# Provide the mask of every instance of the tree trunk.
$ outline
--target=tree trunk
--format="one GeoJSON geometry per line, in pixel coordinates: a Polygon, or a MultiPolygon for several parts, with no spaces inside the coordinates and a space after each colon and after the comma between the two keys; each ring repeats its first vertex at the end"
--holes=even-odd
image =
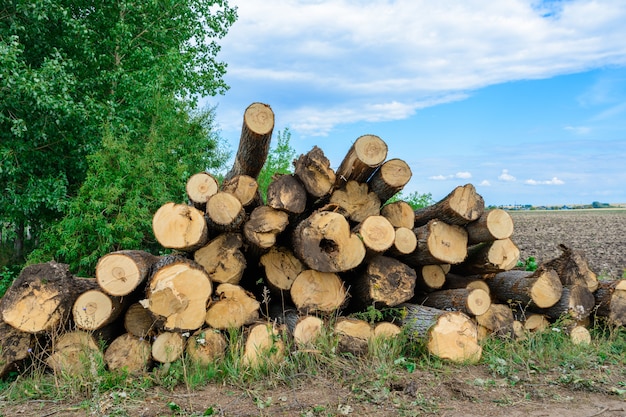
{"type": "Polygon", "coordinates": [[[337,350],[342,353],[350,353],[356,356],[361,356],[367,353],[370,339],[373,337],[373,330],[371,325],[365,321],[355,318],[341,317],[336,322],[334,328],[334,332],[337,336],[338,340],[337,350]]]}
{"type": "Polygon", "coordinates": [[[430,206],[415,211],[415,225],[423,225],[434,219],[438,219],[449,224],[463,226],[480,218],[484,211],[484,200],[476,191],[472,184],[465,184],[467,185],[457,187],[450,193],[440,201],[430,206]]]}
{"type": "Polygon", "coordinates": [[[152,221],[153,231],[156,239],[163,247],[173,249],[184,251],[193,251],[206,244],[208,237],[208,229],[206,220],[203,212],[191,206],[169,202],[161,206],[154,215],[152,221]]]}
{"type": "Polygon", "coordinates": [[[206,367],[214,363],[225,356],[227,345],[226,339],[220,331],[208,328],[198,330],[188,339],[185,351],[191,361],[203,367],[206,367]]]}
{"type": "Polygon", "coordinates": [[[253,210],[248,221],[244,225],[243,230],[246,241],[255,247],[258,251],[263,252],[275,245],[277,236],[286,229],[289,223],[289,217],[287,213],[275,209],[267,206],[260,206],[253,210]]]}
{"type": "Polygon", "coordinates": [[[0,320],[0,379],[3,379],[13,371],[21,372],[22,365],[25,361],[32,354],[33,350],[36,346],[37,338],[33,334],[21,331],[0,320]]]}
{"type": "Polygon", "coordinates": [[[613,280],[609,281],[599,281],[599,286],[597,290],[594,294],[595,299],[595,303],[597,307],[595,312],[596,316],[608,318],[609,322],[615,325],[620,326],[626,325],[626,280],[613,280]]]}
{"type": "Polygon", "coordinates": [[[548,308],[556,304],[561,298],[563,288],[555,271],[551,269],[540,268],[533,272],[518,270],[513,270],[499,273],[491,278],[485,280],[490,287],[492,296],[501,302],[505,303],[509,302],[518,303],[523,307],[531,304],[540,308],[548,308]]]}
{"type": "Polygon", "coordinates": [[[417,297],[416,300],[419,304],[447,311],[459,311],[471,316],[477,316],[486,313],[491,304],[489,293],[481,289],[474,289],[461,288],[457,289],[453,289],[434,291],[426,295],[417,297]]]}
{"type": "Polygon", "coordinates": [[[584,285],[592,292],[596,291],[598,287],[598,283],[597,276],[588,266],[587,260],[583,252],[574,250],[562,244],[559,247],[563,253],[559,257],[545,263],[545,267],[552,268],[556,271],[563,285],[584,285]]]}
{"type": "Polygon", "coordinates": [[[367,217],[379,214],[381,202],[377,195],[369,191],[368,185],[364,183],[359,183],[355,181],[348,181],[343,187],[334,191],[330,198],[330,203],[336,205],[342,209],[344,215],[353,222],[358,223],[364,221],[367,217]]]}
{"type": "Polygon", "coordinates": [[[219,191],[208,200],[206,210],[206,220],[209,230],[214,234],[239,231],[240,227],[246,220],[246,214],[242,204],[234,195],[223,191],[219,191]]]}
{"type": "Polygon", "coordinates": [[[139,338],[145,338],[147,339],[151,336],[155,335],[157,330],[157,324],[155,319],[147,308],[144,307],[141,303],[137,302],[130,305],[124,315],[124,327],[127,332],[139,338]]]}
{"type": "Polygon", "coordinates": [[[232,168],[225,176],[226,181],[238,175],[247,175],[255,179],[257,178],[267,158],[269,151],[271,138],[274,127],[274,114],[269,105],[261,103],[253,103],[245,110],[239,145],[232,168]]]}
{"type": "Polygon", "coordinates": [[[485,211],[478,219],[467,224],[466,229],[468,233],[469,244],[473,244],[510,238],[513,233],[514,229],[513,221],[509,213],[504,210],[497,208],[485,211]]]}
{"type": "Polygon", "coordinates": [[[264,267],[266,282],[272,291],[289,291],[295,279],[305,268],[301,261],[296,257],[290,249],[283,247],[272,247],[269,251],[261,256],[260,263],[264,267]]]}
{"type": "Polygon", "coordinates": [[[206,204],[209,198],[218,192],[219,188],[218,180],[212,175],[206,172],[200,172],[191,176],[186,183],[186,191],[190,204],[197,209],[203,212],[206,210],[206,204]]]}
{"type": "Polygon", "coordinates": [[[185,348],[185,341],[180,333],[172,332],[163,332],[157,335],[151,347],[151,354],[153,359],[161,363],[171,363],[181,358],[185,348]]]}
{"type": "Polygon", "coordinates": [[[238,284],[243,276],[247,263],[243,251],[243,239],[240,233],[224,233],[211,240],[207,245],[194,252],[194,260],[203,267],[212,282],[223,283],[238,284]]]}
{"type": "Polygon", "coordinates": [[[151,268],[160,258],[147,252],[139,250],[123,250],[109,253],[101,257],[97,263],[95,273],[97,282],[99,286],[103,291],[112,296],[124,296],[130,294],[146,282],[151,268]]]}
{"type": "Polygon", "coordinates": [[[469,247],[467,257],[462,263],[456,265],[452,268],[455,273],[463,275],[486,274],[496,273],[511,270],[516,266],[519,259],[520,253],[519,249],[510,238],[480,243],[469,247]]]}
{"type": "Polygon", "coordinates": [[[98,289],[93,289],[84,292],[77,297],[72,310],[74,323],[78,329],[89,331],[94,331],[112,323],[126,310],[130,301],[129,297],[124,298],[115,296],[111,296],[98,289]]]}
{"type": "Polygon", "coordinates": [[[383,163],[376,171],[368,181],[371,191],[375,193],[383,204],[397,193],[400,192],[409,181],[412,175],[411,169],[407,163],[400,159],[390,159],[383,163]]]}
{"type": "Polygon", "coordinates": [[[365,308],[372,305],[378,308],[383,307],[394,307],[411,299],[414,295],[416,279],[416,271],[393,257],[377,256],[370,260],[367,264],[363,272],[357,274],[355,278],[350,281],[351,287],[352,301],[353,305],[360,309],[365,308]]]}
{"type": "Polygon", "coordinates": [[[486,329],[494,335],[507,338],[509,337],[513,337],[513,326],[515,320],[511,309],[508,305],[492,303],[486,313],[476,316],[475,319],[478,324],[486,329]]]}
{"type": "Polygon", "coordinates": [[[106,349],[104,353],[104,360],[107,366],[110,371],[125,369],[125,371],[132,373],[137,373],[146,371],[150,365],[151,359],[151,345],[149,341],[129,333],[125,333],[114,340],[106,349]]]}
{"type": "Polygon", "coordinates": [[[272,324],[266,323],[258,323],[251,326],[246,332],[245,339],[244,352],[242,358],[242,365],[253,368],[257,368],[265,364],[278,363],[284,358],[285,352],[285,346],[283,341],[280,337],[280,329],[272,324]]]}
{"type": "Polygon", "coordinates": [[[535,310],[538,312],[545,314],[551,319],[556,320],[566,315],[577,321],[583,320],[589,316],[595,305],[595,300],[593,295],[586,286],[580,285],[573,285],[571,286],[563,286],[562,295],[558,302],[549,308],[535,310]]]}
{"type": "Polygon", "coordinates": [[[437,220],[432,220],[426,224],[413,230],[417,238],[418,246],[416,251],[402,258],[411,266],[438,264],[457,264],[463,261],[467,255],[467,233],[462,227],[448,224],[437,220]]]}
{"type": "Polygon", "coordinates": [[[290,291],[291,299],[299,311],[305,314],[314,313],[328,314],[333,313],[341,309],[347,303],[347,291],[343,282],[337,274],[328,272],[321,272],[309,269],[300,273],[293,282],[290,291]]]}
{"type": "Polygon", "coordinates": [[[298,215],[304,212],[307,206],[307,192],[300,180],[292,175],[277,175],[268,186],[267,193],[267,206],[277,210],[285,211],[286,213],[298,215]]]}
{"type": "Polygon", "coordinates": [[[383,253],[393,245],[396,235],[395,230],[389,221],[385,217],[378,215],[374,215],[368,217],[355,227],[352,231],[360,237],[368,255],[371,256],[383,253]]]}
{"type": "Polygon", "coordinates": [[[322,198],[328,196],[331,192],[335,183],[336,177],[335,173],[330,166],[330,162],[325,156],[322,150],[315,145],[313,149],[306,154],[301,155],[295,162],[295,166],[294,175],[299,178],[308,193],[316,199],[322,198]]]}
{"type": "Polygon", "coordinates": [[[207,310],[205,316],[205,320],[206,324],[215,329],[226,330],[237,328],[253,323],[259,319],[259,315],[260,303],[255,299],[254,295],[238,285],[226,284],[221,284],[216,288],[215,295],[218,301],[212,301],[207,310]]]}
{"type": "Polygon", "coordinates": [[[388,148],[387,145],[382,139],[375,135],[363,135],[356,140],[347,153],[336,172],[336,180],[335,187],[340,188],[351,180],[363,183],[367,181],[375,170],[386,160],[388,148]]]}
{"type": "Polygon", "coordinates": [[[94,338],[88,332],[80,331],[71,331],[59,335],[54,341],[52,352],[46,359],[46,363],[55,373],[76,376],[84,375],[97,371],[97,366],[96,364],[97,358],[100,354],[100,350],[94,338]]]}
{"type": "Polygon", "coordinates": [[[413,229],[415,225],[415,216],[413,208],[405,201],[400,200],[384,205],[379,213],[388,219],[395,228],[402,228],[413,229]]]}

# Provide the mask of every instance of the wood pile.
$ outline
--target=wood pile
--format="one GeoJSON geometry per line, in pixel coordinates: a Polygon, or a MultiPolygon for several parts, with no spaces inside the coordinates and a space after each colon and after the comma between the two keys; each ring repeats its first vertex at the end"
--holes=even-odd
{"type": "Polygon", "coordinates": [[[363,354],[375,337],[395,337],[403,328],[412,337],[422,339],[432,354],[455,361],[478,361],[481,355],[480,339],[488,335],[523,337],[525,332],[539,330],[567,315],[573,340],[587,340],[582,322],[598,315],[619,326],[626,322],[626,286],[623,281],[600,282],[588,267],[583,254],[563,246],[563,255],[530,272],[516,269],[520,253],[513,239],[514,225],[506,210],[488,209],[472,184],[457,187],[436,204],[415,211],[406,201],[388,201],[408,184],[412,174],[408,165],[400,159],[387,159],[387,144],[374,134],[358,137],[335,171],[318,146],[294,161],[294,174],[276,175],[268,187],[266,201],[262,201],[256,179],[267,157],[275,119],[269,106],[255,102],[245,110],[240,143],[233,166],[221,182],[207,171],[195,174],[185,183],[189,202],[165,202],[152,217],[154,237],[173,254],[158,257],[137,249],[110,253],[99,259],[93,279],[73,277],[66,265],[50,262],[26,267],[0,302],[0,377],[31,359],[42,361],[56,372],[82,372],[88,364],[83,354],[104,348],[104,360],[109,369],[147,370],[153,363],[170,363],[185,354],[203,364],[223,357],[230,329],[241,329],[245,365],[254,366],[261,361],[280,361],[285,356],[287,335],[297,347],[310,347],[326,325],[337,335],[339,351],[363,354]],[[348,316],[372,307],[402,312],[397,323],[371,323],[348,316]]]}

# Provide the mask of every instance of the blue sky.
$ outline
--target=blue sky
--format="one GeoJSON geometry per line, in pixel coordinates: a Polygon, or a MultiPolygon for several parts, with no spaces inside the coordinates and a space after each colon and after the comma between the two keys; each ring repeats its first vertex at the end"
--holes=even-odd
{"type": "Polygon", "coordinates": [[[388,158],[401,158],[410,164],[413,175],[405,191],[430,192],[437,201],[458,185],[473,183],[487,204],[577,204],[595,201],[626,204],[626,2],[619,0],[588,1],[464,0],[370,0],[230,0],[238,9],[239,19],[221,42],[219,58],[228,64],[227,83],[232,87],[225,95],[203,99],[203,104],[217,106],[217,120],[222,136],[236,152],[245,107],[256,101],[270,104],[276,116],[275,131],[290,128],[292,145],[300,155],[319,145],[335,169],[355,139],[364,134],[378,134],[389,146],[388,158]]]}

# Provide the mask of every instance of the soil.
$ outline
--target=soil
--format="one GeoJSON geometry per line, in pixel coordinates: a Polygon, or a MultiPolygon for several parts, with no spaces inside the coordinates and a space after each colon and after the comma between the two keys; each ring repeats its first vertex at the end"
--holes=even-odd
{"type": "MultiPolygon", "coordinates": [[[[437,416],[524,417],[559,417],[626,416],[626,397],[623,390],[626,378],[624,370],[600,366],[596,369],[582,370],[578,380],[563,383],[561,370],[538,374],[531,371],[518,379],[499,377],[485,364],[465,366],[438,368],[419,368],[412,372],[399,373],[398,377],[380,384],[371,381],[360,383],[359,378],[348,374],[355,371],[346,370],[346,378],[341,380],[321,375],[303,375],[290,383],[265,381],[254,388],[213,384],[191,390],[181,386],[171,391],[159,387],[140,392],[128,393],[117,391],[64,402],[48,401],[8,402],[0,392],[0,416],[74,417],[81,416],[198,416],[207,415],[240,417],[247,416],[411,416],[432,415],[437,416]]],[[[563,244],[586,253],[592,271],[609,278],[621,278],[626,266],[626,211],[595,211],[575,211],[539,212],[512,212],[515,228],[513,239],[520,249],[522,260],[532,256],[540,263],[560,255],[558,245],[563,244]]]]}

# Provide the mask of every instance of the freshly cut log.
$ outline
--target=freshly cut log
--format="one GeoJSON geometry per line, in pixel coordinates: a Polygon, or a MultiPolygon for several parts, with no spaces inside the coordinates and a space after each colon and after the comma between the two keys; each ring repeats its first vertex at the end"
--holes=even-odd
{"type": "Polygon", "coordinates": [[[330,198],[330,203],[336,205],[342,209],[346,217],[353,222],[358,223],[364,221],[367,217],[380,214],[381,201],[375,193],[370,192],[367,184],[354,181],[348,181],[344,187],[334,190],[330,198]]]}
{"type": "Polygon", "coordinates": [[[342,317],[336,321],[334,328],[334,332],[337,336],[338,340],[337,350],[342,353],[350,353],[356,356],[361,356],[367,353],[370,339],[373,337],[373,330],[370,324],[366,321],[354,318],[342,317]]]}
{"type": "Polygon", "coordinates": [[[476,362],[481,359],[482,349],[478,343],[478,335],[476,326],[470,317],[460,311],[446,311],[415,304],[403,304],[404,312],[402,324],[410,336],[419,339],[425,340],[428,351],[435,356],[455,362],[476,362]]]}
{"type": "Polygon", "coordinates": [[[324,321],[320,318],[315,316],[304,316],[298,320],[294,328],[293,333],[294,341],[299,348],[313,345],[323,332],[324,321]]]}
{"type": "Polygon", "coordinates": [[[256,179],[247,175],[239,175],[223,182],[221,186],[221,191],[227,192],[235,196],[241,203],[244,208],[248,211],[262,204],[262,199],[259,191],[259,187],[256,179]]]}
{"type": "Polygon", "coordinates": [[[396,194],[402,190],[409,181],[412,175],[411,169],[407,163],[400,159],[390,159],[383,163],[376,171],[368,181],[371,191],[377,195],[382,203],[384,203],[396,194]]]}
{"type": "Polygon", "coordinates": [[[123,250],[109,253],[99,258],[95,272],[97,282],[100,288],[109,295],[116,296],[124,296],[131,293],[145,283],[150,273],[150,268],[158,261],[159,257],[142,250],[123,250]]]}
{"type": "Polygon", "coordinates": [[[582,251],[576,251],[562,244],[558,246],[562,252],[560,256],[545,263],[546,267],[555,269],[563,285],[585,285],[592,293],[596,291],[599,286],[597,276],[589,267],[586,257],[582,251]]]}
{"type": "Polygon", "coordinates": [[[467,185],[457,187],[445,197],[436,203],[430,206],[421,209],[415,210],[415,223],[417,226],[425,224],[434,219],[438,219],[449,224],[463,226],[480,218],[484,211],[484,200],[476,191],[472,184],[465,184],[467,185]]]}
{"type": "Polygon", "coordinates": [[[1,320],[18,330],[31,333],[35,333],[59,331],[67,322],[71,315],[71,310],[75,300],[83,291],[94,287],[95,280],[73,278],[69,271],[69,266],[52,261],[44,264],[36,264],[25,267],[0,300],[1,320]]]}
{"type": "Polygon", "coordinates": [[[227,346],[227,341],[223,334],[218,330],[207,328],[203,329],[200,329],[193,333],[187,341],[185,352],[190,359],[201,366],[207,366],[224,357],[227,346]]]}
{"type": "Polygon", "coordinates": [[[56,373],[76,376],[86,374],[92,366],[96,367],[97,358],[102,354],[95,340],[90,333],[82,331],[73,331],[60,334],[55,341],[51,354],[45,360],[46,364],[56,373]]]}
{"type": "Polygon", "coordinates": [[[205,211],[207,202],[210,197],[218,192],[219,188],[218,180],[212,175],[206,172],[200,172],[191,176],[186,183],[186,191],[190,204],[198,210],[205,211]]]}
{"type": "Polygon", "coordinates": [[[524,329],[528,331],[535,332],[541,331],[546,329],[550,326],[550,322],[544,315],[540,314],[529,314],[524,323],[524,329]]]}
{"type": "Polygon", "coordinates": [[[153,273],[149,280],[146,300],[142,300],[142,305],[146,306],[159,320],[163,321],[163,329],[168,330],[196,330],[204,324],[207,304],[213,289],[212,284],[205,270],[197,263],[181,256],[173,255],[164,256],[155,266],[153,273]]]}
{"type": "Polygon", "coordinates": [[[395,234],[393,243],[388,252],[391,256],[402,257],[414,252],[417,248],[417,238],[411,229],[400,227],[395,229],[395,234]]]}
{"type": "Polygon", "coordinates": [[[524,324],[518,320],[514,320],[512,334],[513,332],[513,338],[518,341],[528,340],[527,339],[527,332],[524,328],[524,324]]]}
{"type": "Polygon", "coordinates": [[[441,289],[446,282],[446,275],[441,265],[423,265],[415,268],[416,274],[416,287],[421,291],[430,292],[441,289]]]}
{"type": "Polygon", "coordinates": [[[130,373],[146,371],[149,366],[151,361],[151,345],[149,341],[129,333],[125,333],[114,340],[106,349],[104,353],[104,360],[109,370],[117,370],[124,369],[130,373]]]}
{"type": "Polygon", "coordinates": [[[218,300],[210,303],[205,315],[205,320],[206,324],[215,329],[226,330],[237,328],[253,323],[259,319],[259,314],[260,304],[255,298],[253,294],[247,291],[241,286],[229,284],[220,284],[216,289],[215,294],[218,300]]]}
{"type": "Polygon", "coordinates": [[[300,214],[305,211],[307,204],[307,192],[302,183],[294,175],[277,175],[268,186],[267,193],[267,206],[277,210],[281,210],[291,214],[300,214]]]}
{"type": "Polygon", "coordinates": [[[234,195],[223,191],[221,191],[209,198],[206,208],[206,222],[210,231],[216,234],[220,233],[237,231],[246,219],[245,211],[242,204],[234,195]]]}
{"type": "Polygon", "coordinates": [[[513,220],[507,211],[498,208],[486,210],[478,219],[467,224],[466,229],[468,233],[469,244],[473,244],[498,240],[506,239],[512,236],[514,229],[513,220]]]}
{"type": "Polygon", "coordinates": [[[492,303],[486,313],[475,317],[477,324],[487,329],[493,335],[501,337],[513,337],[513,326],[515,321],[512,310],[508,305],[492,303]]]}
{"type": "Polygon", "coordinates": [[[395,228],[402,228],[413,229],[415,225],[415,216],[414,211],[410,204],[402,200],[400,200],[384,205],[380,211],[380,214],[387,218],[395,228]]]}
{"type": "Polygon", "coordinates": [[[391,339],[396,337],[402,333],[402,329],[397,325],[393,323],[387,322],[379,322],[374,326],[373,333],[373,339],[391,339]]]}
{"type": "Polygon", "coordinates": [[[434,291],[426,295],[417,297],[416,300],[420,304],[446,311],[460,311],[470,316],[477,316],[486,313],[491,304],[489,293],[481,289],[475,289],[460,288],[434,291]]]}
{"type": "Polygon", "coordinates": [[[383,307],[394,307],[411,299],[414,295],[416,279],[416,271],[397,259],[385,256],[377,256],[368,261],[363,272],[359,273],[351,282],[351,291],[353,304],[360,309],[372,305],[378,308],[383,307]]]}
{"type": "Polygon", "coordinates": [[[324,272],[308,269],[300,273],[293,282],[290,291],[291,299],[299,311],[306,314],[313,313],[333,313],[342,308],[347,303],[347,291],[343,282],[336,273],[324,272]]]}
{"type": "Polygon", "coordinates": [[[368,134],[359,137],[353,144],[342,161],[336,172],[336,182],[335,187],[340,188],[346,183],[351,180],[364,183],[369,179],[372,174],[386,159],[388,148],[386,143],[379,137],[375,135],[368,134]]]}
{"type": "Polygon", "coordinates": [[[289,248],[273,246],[269,251],[260,257],[260,263],[264,269],[265,273],[265,280],[271,290],[278,291],[289,291],[295,279],[305,268],[301,261],[296,257],[289,248]]]}
{"type": "Polygon", "coordinates": [[[626,280],[611,280],[609,281],[598,281],[599,287],[594,294],[596,307],[595,315],[599,317],[606,317],[610,323],[620,326],[626,325],[626,280]]]}
{"type": "Polygon", "coordinates": [[[350,231],[350,226],[345,217],[338,213],[325,211],[318,211],[299,223],[294,230],[292,242],[296,256],[312,269],[322,272],[340,272],[352,269],[359,265],[365,257],[365,248],[359,237],[350,231]]]}
{"type": "Polygon", "coordinates": [[[248,221],[244,225],[243,230],[246,241],[252,245],[260,251],[264,251],[275,245],[277,236],[286,229],[289,223],[289,217],[287,213],[275,209],[268,206],[259,206],[253,210],[248,221]]]}
{"type": "Polygon", "coordinates": [[[182,357],[185,346],[185,341],[181,334],[174,332],[163,332],[158,334],[154,340],[151,347],[151,355],[154,360],[161,363],[171,363],[182,357]]]}
{"type": "Polygon", "coordinates": [[[219,235],[213,239],[206,245],[194,252],[194,260],[205,269],[211,282],[222,283],[238,284],[243,276],[247,263],[243,251],[243,239],[240,233],[225,233],[219,235]]]}
{"type": "Polygon", "coordinates": [[[431,220],[427,224],[414,229],[418,244],[417,250],[403,258],[410,266],[444,264],[456,264],[461,262],[467,257],[467,232],[460,226],[452,225],[436,220],[431,220]]]}
{"type": "Polygon", "coordinates": [[[556,320],[567,315],[572,319],[576,321],[580,321],[589,317],[595,306],[595,300],[593,295],[586,286],[580,285],[574,285],[570,286],[563,286],[562,295],[558,302],[549,308],[537,310],[537,311],[546,315],[551,319],[556,320]]]}
{"type": "Polygon", "coordinates": [[[452,273],[447,273],[445,276],[445,283],[443,288],[448,289],[465,288],[472,289],[477,288],[481,289],[490,294],[491,292],[489,287],[484,276],[478,275],[460,275],[452,273]]]}
{"type": "Polygon", "coordinates": [[[519,249],[510,238],[480,243],[469,247],[467,257],[463,262],[453,267],[454,272],[462,275],[485,274],[491,274],[511,270],[516,266],[520,256],[519,249]]]}
{"type": "Polygon", "coordinates": [[[175,249],[183,251],[193,251],[204,245],[208,239],[208,229],[206,220],[203,212],[191,206],[170,202],[161,206],[153,216],[152,222],[152,226],[155,237],[160,244],[166,248],[175,249]]]}
{"type": "Polygon", "coordinates": [[[248,106],[244,113],[243,122],[238,149],[236,154],[234,163],[230,171],[225,175],[225,181],[239,175],[247,175],[253,178],[257,178],[267,158],[269,151],[271,138],[274,127],[274,113],[269,105],[257,102],[248,106]]]}
{"type": "Polygon", "coordinates": [[[315,146],[309,152],[300,156],[294,163],[294,173],[300,180],[309,194],[315,198],[321,198],[330,194],[335,183],[336,177],[335,173],[330,166],[330,162],[319,147],[315,146]]]}
{"type": "Polygon", "coordinates": [[[21,331],[16,329],[4,322],[0,321],[0,348],[0,378],[4,378],[14,371],[22,372],[22,365],[31,354],[36,345],[36,338],[33,334],[21,331]]]}
{"type": "Polygon", "coordinates": [[[281,337],[281,329],[274,325],[269,323],[258,323],[251,326],[248,330],[245,339],[244,352],[242,358],[243,365],[255,368],[265,364],[276,364],[283,360],[285,353],[285,345],[281,337]]]}
{"type": "Polygon", "coordinates": [[[503,303],[512,302],[521,304],[522,306],[531,305],[541,308],[547,308],[556,304],[560,299],[562,295],[563,287],[556,272],[552,269],[539,268],[535,271],[512,270],[499,273],[489,279],[485,280],[491,290],[491,294],[498,300],[503,303]]]}
{"type": "Polygon", "coordinates": [[[113,322],[127,309],[130,298],[126,298],[110,296],[98,289],[94,289],[83,292],[79,295],[73,305],[72,311],[74,323],[78,329],[89,331],[97,330],[113,322]]]}
{"type": "Polygon", "coordinates": [[[139,338],[148,338],[156,333],[156,329],[157,323],[155,318],[150,313],[148,309],[144,307],[141,303],[137,302],[130,305],[124,315],[124,327],[127,332],[139,338]]]}
{"type": "Polygon", "coordinates": [[[394,227],[391,224],[385,217],[378,215],[368,217],[355,227],[353,230],[361,239],[366,251],[370,256],[383,253],[393,245],[396,236],[394,227]]]}
{"type": "Polygon", "coordinates": [[[592,340],[591,335],[588,329],[585,326],[579,325],[570,329],[568,333],[573,344],[578,345],[590,345],[592,340]]]}

